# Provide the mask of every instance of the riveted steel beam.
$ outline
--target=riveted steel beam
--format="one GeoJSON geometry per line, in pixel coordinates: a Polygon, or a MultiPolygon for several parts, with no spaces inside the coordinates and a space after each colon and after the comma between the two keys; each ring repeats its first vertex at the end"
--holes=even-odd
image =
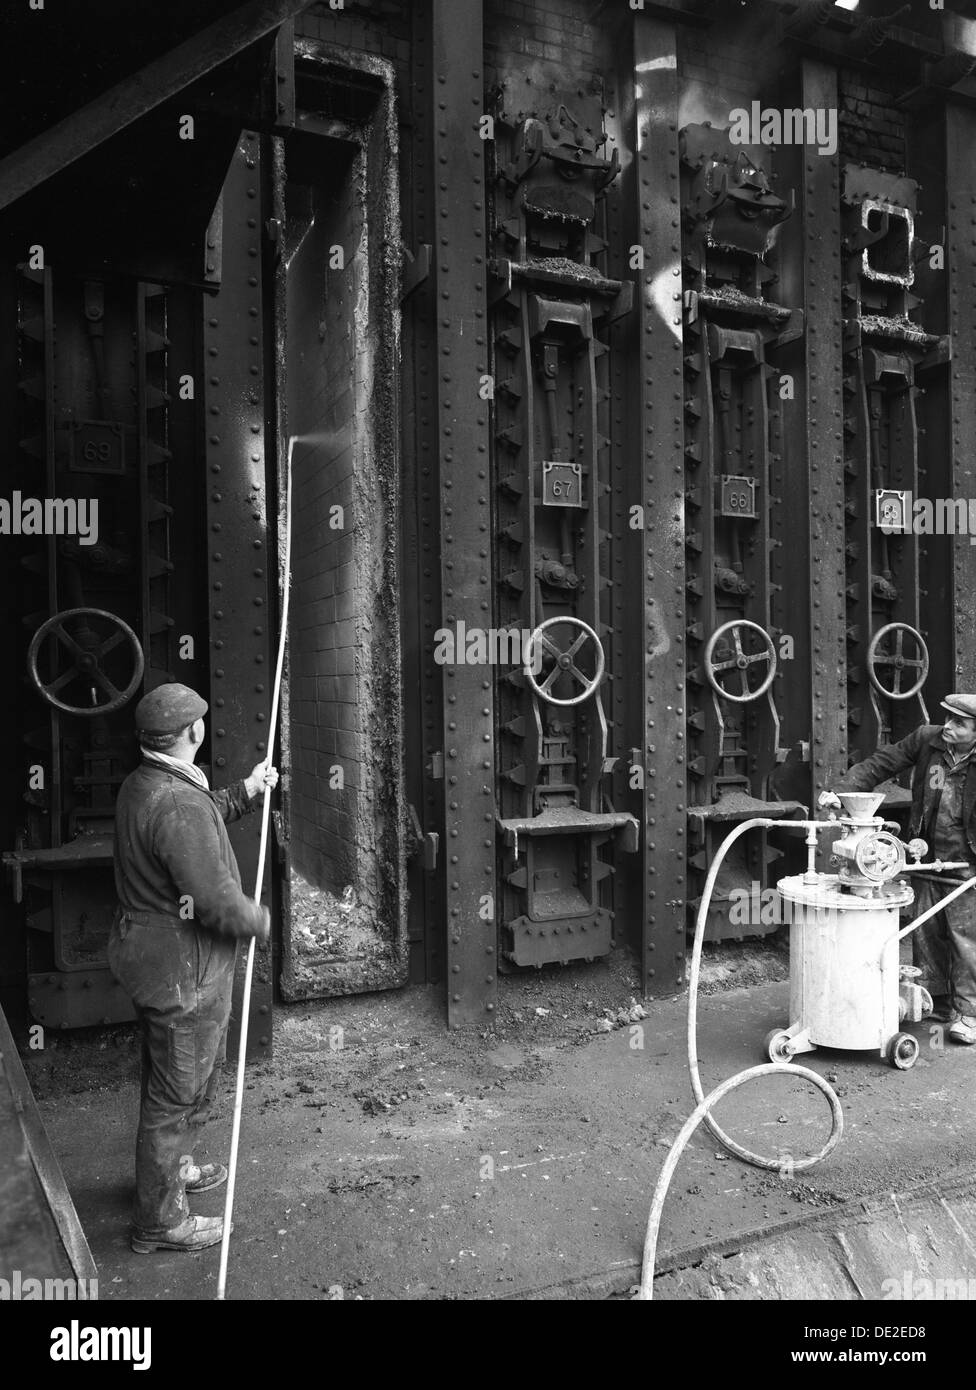
{"type": "MultiPolygon", "coordinates": [[[[839,219],[839,159],[806,146],[803,151],[800,191],[803,244],[803,291],[806,322],[805,436],[808,443],[809,511],[809,590],[812,716],[811,767],[814,792],[829,786],[846,770],[846,638],[844,528],[844,472],[840,232],[839,219]]],[[[801,104],[818,110],[838,108],[837,73],[832,66],[805,59],[801,65],[801,104]]]]}
{"type": "MultiPolygon", "coordinates": [[[[437,323],[437,407],[440,484],[440,531],[443,623],[447,627],[487,628],[491,623],[489,412],[478,391],[488,369],[484,145],[478,124],[484,108],[482,0],[432,0],[434,198],[437,323]]],[[[451,1026],[487,1023],[494,1017],[496,991],[496,950],[493,712],[491,671],[483,665],[444,665],[443,784],[445,811],[444,867],[447,905],[448,1018],[451,1026]]]]}
{"type": "MultiPolygon", "coordinates": [[[[843,399],[843,348],[840,177],[837,158],[822,155],[810,147],[785,146],[775,153],[781,188],[794,189],[799,213],[784,223],[778,239],[779,273],[778,297],[786,304],[803,306],[804,333],[786,332],[774,358],[786,387],[775,402],[771,490],[777,500],[769,518],[774,543],[770,562],[775,586],[771,607],[774,630],[793,642],[793,659],[780,661],[774,688],[778,705],[783,711],[783,744],[795,750],[782,790],[806,803],[846,769],[847,655],[846,648],[843,399]]],[[[787,75],[779,101],[799,89],[805,103],[837,106],[837,79],[832,67],[812,61],[801,61],[795,74],[787,75]]]]}
{"type": "Polygon", "coordinates": [[[626,738],[618,734],[618,747],[632,746],[631,761],[618,780],[619,804],[635,812],[642,828],[636,869],[618,860],[618,884],[626,893],[617,915],[633,914],[640,923],[640,968],[644,995],[673,993],[683,983],[685,962],[687,813],[685,619],[685,479],[682,368],[682,318],[676,34],[674,25],[635,12],[630,39],[622,30],[618,79],[621,111],[633,111],[621,128],[622,141],[631,152],[618,189],[610,190],[608,212],[613,274],[633,275],[630,246],[640,247],[637,310],[614,328],[612,342],[612,516],[615,539],[615,579],[627,596],[626,612],[614,608],[613,662],[627,689],[626,738]]]}
{"type": "MultiPolygon", "coordinates": [[[[206,463],[210,677],[211,685],[210,736],[214,786],[225,786],[244,775],[267,753],[273,669],[269,579],[271,538],[266,491],[261,206],[261,144],[255,132],[242,132],[223,186],[223,272],[219,293],[204,304],[204,360],[206,375],[206,463]]],[[[271,951],[256,953],[249,1022],[249,1050],[259,1056],[270,1055],[272,1040],[272,994],[271,951]]],[[[260,816],[252,815],[228,827],[247,894],[253,891],[259,847],[260,816]]],[[[240,978],[232,1016],[232,1034],[240,1019],[240,978]]]]}
{"type": "MultiPolygon", "coordinates": [[[[410,964],[410,982],[440,981],[446,976],[443,883],[444,806],[442,771],[444,672],[434,662],[435,635],[441,612],[437,394],[436,289],[429,270],[406,298],[407,279],[422,257],[404,268],[402,387],[404,474],[402,517],[402,547],[405,581],[402,587],[403,689],[420,695],[405,702],[405,716],[413,721],[405,741],[405,773],[408,801],[416,813],[418,833],[408,865],[410,964]]],[[[411,6],[413,81],[401,100],[409,102],[402,129],[402,197],[405,241],[410,248],[432,247],[436,234],[434,209],[433,89],[431,17],[428,6],[411,6]]]]}
{"type": "MultiPolygon", "coordinates": [[[[958,349],[948,332],[949,298],[958,294],[967,277],[972,280],[973,253],[959,265],[945,263],[950,201],[955,202],[954,177],[966,168],[954,170],[951,176],[944,172],[947,153],[944,92],[938,106],[932,103],[914,112],[908,130],[906,173],[917,180],[918,222],[924,253],[915,256],[913,293],[924,307],[925,328],[939,337],[936,347],[928,349],[914,367],[916,379],[925,392],[919,397],[919,450],[918,493],[927,498],[953,497],[952,463],[959,450],[951,442],[953,433],[959,434],[951,402],[953,386],[952,360],[958,349]]],[[[953,561],[956,542],[946,540],[943,536],[919,536],[919,630],[929,645],[930,671],[924,694],[928,703],[955,688],[955,636],[948,638],[953,600],[953,561]]],[[[917,712],[917,701],[909,704],[917,712]]]]}
{"type": "Polygon", "coordinates": [[[140,494],[141,632],[146,661],[145,684],[147,691],[175,677],[172,647],[173,623],[171,534],[168,472],[172,456],[167,446],[168,406],[169,398],[165,390],[169,341],[167,334],[167,297],[162,287],[139,282],[136,292],[137,380],[140,494]]]}
{"type": "MultiPolygon", "coordinates": [[[[976,170],[972,156],[976,141],[976,109],[951,102],[945,110],[947,234],[945,261],[948,280],[948,330],[953,349],[949,373],[950,466],[951,496],[957,499],[976,499],[976,460],[973,453],[973,441],[976,436],[976,254],[976,170]]],[[[976,681],[976,548],[961,535],[952,539],[952,586],[950,610],[953,614],[954,676],[956,689],[972,690],[976,681]]]]}
{"type": "Polygon", "coordinates": [[[0,209],[8,206],[150,111],[308,7],[309,0],[252,0],[182,43],[0,161],[0,209]]]}

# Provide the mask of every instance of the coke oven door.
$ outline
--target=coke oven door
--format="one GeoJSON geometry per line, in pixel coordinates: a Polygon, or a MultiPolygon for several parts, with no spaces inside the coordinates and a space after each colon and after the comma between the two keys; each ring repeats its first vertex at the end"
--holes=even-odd
{"type": "Polygon", "coordinates": [[[337,65],[333,55],[306,41],[295,54],[296,124],[271,143],[266,171],[280,235],[275,262],[275,300],[281,463],[286,459],[288,437],[295,436],[292,460],[291,588],[287,670],[282,702],[283,811],[277,823],[279,883],[283,908],[282,994],[289,1001],[383,989],[407,983],[409,963],[406,892],[409,825],[403,782],[403,730],[398,538],[400,525],[399,309],[399,243],[396,132],[391,89],[378,74],[337,65]]]}
{"type": "Polygon", "coordinates": [[[174,413],[170,374],[196,359],[198,293],[105,273],[97,276],[61,257],[55,265],[19,267],[10,301],[18,342],[17,440],[6,585],[24,625],[16,649],[14,845],[4,855],[26,940],[28,1001],[33,1020],[62,1029],[130,1019],[132,1006],[107,969],[106,944],[115,904],[111,854],[117,787],[139,759],[132,726],[132,709],[143,691],[176,676],[190,684],[200,679],[192,650],[179,660],[179,634],[191,633],[195,582],[191,558],[199,549],[191,470],[172,468],[175,449],[182,454],[192,436],[193,412],[174,413]]]}

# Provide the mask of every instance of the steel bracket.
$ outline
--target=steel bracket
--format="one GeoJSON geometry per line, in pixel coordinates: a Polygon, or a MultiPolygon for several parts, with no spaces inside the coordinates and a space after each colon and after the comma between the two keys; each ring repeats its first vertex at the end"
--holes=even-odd
{"type": "Polygon", "coordinates": [[[405,262],[401,278],[401,304],[421,285],[429,279],[432,266],[432,246],[427,243],[422,243],[415,254],[411,253],[405,242],[400,242],[405,262]]]}

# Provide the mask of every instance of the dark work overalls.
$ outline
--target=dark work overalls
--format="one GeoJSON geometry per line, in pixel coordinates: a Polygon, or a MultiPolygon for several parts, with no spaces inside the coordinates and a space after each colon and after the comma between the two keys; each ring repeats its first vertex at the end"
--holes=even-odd
{"type": "Polygon", "coordinates": [[[193,1153],[195,1138],[210,1109],[225,1049],[238,937],[254,935],[260,928],[262,912],[241,890],[239,872],[224,824],[249,811],[250,804],[243,782],[215,793],[172,771],[146,762],[125,780],[116,807],[115,872],[120,905],[107,951],[111,970],[133,1001],[142,1029],[142,1090],[136,1150],[136,1196],[134,1226],[147,1236],[173,1229],[188,1213],[180,1160],[193,1153]]]}
{"type": "MultiPolygon", "coordinates": [[[[921,981],[934,997],[946,996],[953,1012],[965,1017],[976,1017],[976,902],[973,890],[961,896],[914,932],[914,960],[923,971],[921,981]]],[[[976,751],[953,763],[949,751],[934,755],[928,767],[922,833],[930,845],[930,858],[967,863],[967,869],[952,871],[952,878],[970,877],[976,870],[976,858],[969,848],[962,819],[964,784],[976,751]]],[[[916,896],[911,915],[918,916],[945,896],[951,886],[937,878],[913,877],[916,896]]]]}

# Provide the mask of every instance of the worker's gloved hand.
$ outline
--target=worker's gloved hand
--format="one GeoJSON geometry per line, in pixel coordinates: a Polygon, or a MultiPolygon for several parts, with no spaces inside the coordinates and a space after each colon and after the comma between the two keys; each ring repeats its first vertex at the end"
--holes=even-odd
{"type": "Polygon", "coordinates": [[[842,804],[836,793],[826,790],[821,793],[817,804],[820,809],[841,809],[842,804]]]}
{"type": "Polygon", "coordinates": [[[263,792],[266,785],[273,789],[277,785],[279,778],[278,770],[270,764],[268,760],[264,760],[256,765],[245,781],[245,785],[248,796],[252,800],[263,792]]]}
{"type": "Polygon", "coordinates": [[[260,923],[253,933],[257,945],[265,945],[270,939],[271,924],[270,911],[266,906],[261,905],[259,909],[261,916],[260,923]]]}

